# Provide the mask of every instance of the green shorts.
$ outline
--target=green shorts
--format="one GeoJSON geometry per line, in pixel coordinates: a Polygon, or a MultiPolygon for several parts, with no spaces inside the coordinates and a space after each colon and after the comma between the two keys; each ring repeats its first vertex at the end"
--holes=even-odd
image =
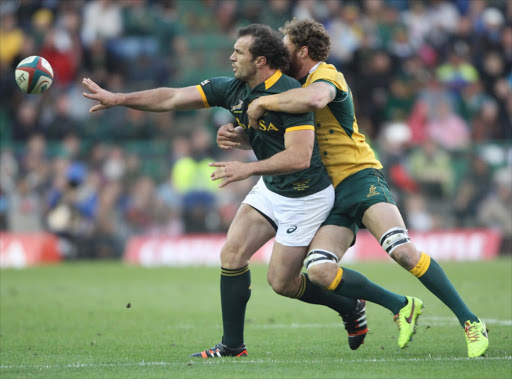
{"type": "Polygon", "coordinates": [[[369,168],[360,171],[344,179],[335,189],[335,200],[334,205],[329,215],[322,225],[333,225],[346,227],[352,230],[356,235],[359,228],[364,228],[362,221],[363,216],[366,210],[374,204],[384,202],[396,205],[386,181],[380,170],[369,168]]]}

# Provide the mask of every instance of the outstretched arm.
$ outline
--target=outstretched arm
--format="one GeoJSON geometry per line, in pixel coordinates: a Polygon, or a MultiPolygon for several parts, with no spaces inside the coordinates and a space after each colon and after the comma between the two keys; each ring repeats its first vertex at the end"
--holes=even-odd
{"type": "Polygon", "coordinates": [[[265,111],[275,111],[289,113],[304,113],[318,110],[323,108],[335,98],[336,94],[336,90],[333,85],[326,82],[315,82],[304,88],[297,88],[278,94],[260,97],[252,102],[249,106],[247,113],[249,117],[249,126],[256,127],[258,121],[262,116],[265,111]]]}
{"type": "Polygon", "coordinates": [[[232,182],[243,180],[254,175],[276,175],[289,173],[305,169],[309,167],[311,159],[315,138],[314,130],[299,130],[290,132],[285,134],[285,150],[278,153],[267,159],[259,161],[247,163],[237,162],[214,162],[209,165],[217,168],[211,175],[211,180],[225,179],[219,186],[221,188],[232,182]]]}
{"type": "Polygon", "coordinates": [[[157,88],[144,91],[129,93],[113,93],[102,88],[89,78],[84,78],[82,84],[91,93],[83,93],[84,97],[100,102],[89,110],[91,113],[97,111],[107,109],[116,106],[124,106],[143,111],[161,112],[179,110],[187,110],[204,108],[205,106],[200,93],[195,86],[180,88],[157,88]]]}

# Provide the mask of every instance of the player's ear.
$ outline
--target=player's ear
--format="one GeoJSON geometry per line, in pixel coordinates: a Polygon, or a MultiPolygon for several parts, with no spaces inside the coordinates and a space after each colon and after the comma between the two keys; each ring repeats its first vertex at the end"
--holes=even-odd
{"type": "Polygon", "coordinates": [[[267,64],[267,60],[265,56],[258,56],[255,61],[256,65],[261,66],[265,66],[267,64]]]}
{"type": "Polygon", "coordinates": [[[300,58],[304,58],[308,55],[309,51],[307,46],[302,46],[300,49],[300,54],[299,52],[300,58]]]}

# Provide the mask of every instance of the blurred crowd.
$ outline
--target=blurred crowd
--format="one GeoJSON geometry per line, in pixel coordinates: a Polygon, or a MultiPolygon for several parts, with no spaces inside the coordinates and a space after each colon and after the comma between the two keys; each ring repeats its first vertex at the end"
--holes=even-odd
{"type": "Polygon", "coordinates": [[[254,184],[254,179],[230,185],[220,191],[209,179],[211,160],[253,160],[251,151],[221,151],[215,144],[216,129],[232,119],[228,111],[212,110],[152,114],[121,108],[89,115],[90,101],[82,97],[81,79],[88,76],[114,93],[164,86],[194,85],[211,76],[231,75],[229,60],[238,27],[253,23],[265,23],[277,29],[293,17],[312,18],[323,23],[331,36],[330,62],[343,72],[354,94],[358,124],[385,167],[385,173],[411,230],[468,227],[498,228],[504,235],[503,251],[512,253],[512,0],[179,0],[2,0],[0,10],[0,229],[15,231],[49,231],[60,236],[67,257],[120,257],[130,236],[141,234],[179,235],[185,233],[225,232],[244,196],[254,184]],[[25,95],[17,88],[13,73],[20,60],[31,55],[44,56],[56,72],[52,87],[43,95],[25,95]]]}

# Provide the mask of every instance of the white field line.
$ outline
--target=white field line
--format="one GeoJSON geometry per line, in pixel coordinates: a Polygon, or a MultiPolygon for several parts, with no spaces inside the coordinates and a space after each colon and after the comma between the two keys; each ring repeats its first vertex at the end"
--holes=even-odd
{"type": "Polygon", "coordinates": [[[195,363],[221,364],[263,364],[267,363],[278,364],[300,364],[307,363],[311,364],[340,363],[383,363],[406,362],[447,362],[466,361],[485,360],[508,361],[512,361],[512,356],[468,358],[466,357],[432,357],[421,358],[371,359],[343,359],[321,360],[285,360],[265,359],[251,360],[243,358],[242,359],[214,360],[195,360],[187,362],[148,362],[146,361],[136,362],[91,363],[82,363],[78,362],[74,363],[59,365],[0,365],[0,370],[19,369],[31,370],[32,369],[51,369],[74,368],[88,368],[111,367],[132,367],[155,366],[176,366],[191,365],[195,363]]]}
{"type": "MultiPolygon", "coordinates": [[[[306,324],[292,323],[290,324],[256,324],[248,326],[252,329],[265,329],[288,328],[292,329],[309,328],[335,328],[339,327],[341,323],[330,323],[326,324],[316,323],[306,324]]],[[[425,325],[442,326],[454,324],[455,325],[459,323],[455,317],[431,316],[423,316],[419,318],[418,325],[425,325]]],[[[504,320],[489,318],[484,318],[480,318],[488,325],[512,326],[512,320],[504,320]]],[[[389,318],[392,322],[392,317],[389,318]]]]}
{"type": "MultiPolygon", "coordinates": [[[[341,324],[341,321],[337,323],[324,323],[326,324],[318,323],[299,323],[283,324],[279,323],[273,324],[260,324],[256,323],[252,324],[248,324],[248,328],[253,329],[292,329],[339,328],[341,324]]],[[[441,326],[457,325],[458,323],[457,319],[453,316],[421,316],[417,325],[441,326]]],[[[480,317],[487,325],[512,326],[512,320],[505,320],[480,317]]],[[[197,327],[193,325],[189,325],[184,324],[175,326],[176,329],[192,329],[197,327]]],[[[390,320],[392,321],[392,316],[390,316],[390,320]]],[[[222,326],[218,325],[219,329],[222,326]]]]}

